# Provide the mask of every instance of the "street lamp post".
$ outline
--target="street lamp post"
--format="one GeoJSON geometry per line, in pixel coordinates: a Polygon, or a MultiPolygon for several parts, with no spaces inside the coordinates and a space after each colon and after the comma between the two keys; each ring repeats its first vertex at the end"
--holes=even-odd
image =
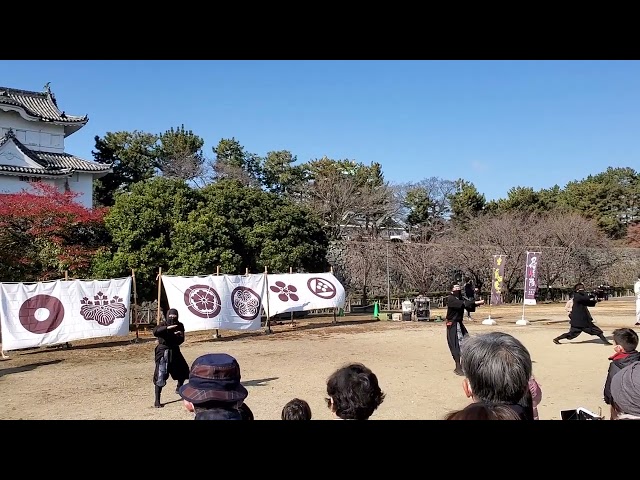
{"type": "Polygon", "coordinates": [[[388,305],[388,309],[391,310],[390,291],[390,278],[389,257],[389,245],[387,242],[387,249],[386,253],[387,261],[387,293],[388,305]]]}

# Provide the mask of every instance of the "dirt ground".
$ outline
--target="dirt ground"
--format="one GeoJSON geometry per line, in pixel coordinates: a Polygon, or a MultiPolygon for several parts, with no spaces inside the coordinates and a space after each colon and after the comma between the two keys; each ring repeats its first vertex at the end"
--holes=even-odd
{"type": "MultiPolygon", "coordinates": [[[[222,331],[222,338],[213,339],[213,332],[189,332],[182,350],[189,364],[200,354],[222,351],[235,356],[240,363],[243,383],[249,391],[247,402],[258,419],[279,419],[282,406],[293,397],[306,398],[312,409],[314,419],[331,419],[324,400],[326,378],[337,368],[350,361],[362,362],[377,374],[386,399],[371,419],[439,419],[450,410],[464,407],[468,402],[461,388],[462,379],[453,373],[454,365],[447,348],[444,323],[373,321],[370,315],[340,317],[338,325],[331,325],[331,318],[319,317],[273,326],[270,336],[260,332],[245,333],[222,331]]],[[[153,350],[156,342],[149,332],[141,332],[136,343],[134,335],[74,342],[71,349],[45,347],[8,353],[9,359],[0,361],[1,419],[192,419],[192,415],[185,410],[172,380],[163,391],[164,409],[153,408],[153,350]]],[[[525,327],[514,324],[522,315],[522,305],[492,306],[491,317],[498,322],[495,326],[482,325],[490,310],[484,306],[474,314],[475,321],[466,322],[471,335],[496,330],[513,334],[527,346],[534,360],[534,373],[542,387],[543,397],[539,410],[541,419],[560,419],[560,411],[581,406],[597,412],[600,407],[607,416],[609,411],[602,399],[602,389],[612,348],[585,334],[566,344],[554,345],[551,339],[569,328],[563,304],[541,304],[526,307],[525,316],[531,323],[525,327]]],[[[610,339],[613,329],[625,326],[635,328],[635,305],[632,297],[602,302],[591,309],[593,316],[610,339]]],[[[444,310],[434,309],[431,316],[444,315],[444,310]]]]}

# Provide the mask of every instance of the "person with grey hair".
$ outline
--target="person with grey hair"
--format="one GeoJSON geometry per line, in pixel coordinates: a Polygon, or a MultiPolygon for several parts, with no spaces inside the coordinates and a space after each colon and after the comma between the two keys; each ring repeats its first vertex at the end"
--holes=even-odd
{"type": "Polygon", "coordinates": [[[532,375],[532,361],[529,351],[520,341],[511,335],[500,332],[492,332],[467,338],[461,348],[461,365],[465,378],[463,382],[463,390],[468,398],[472,398],[474,402],[505,405],[512,409],[522,420],[534,420],[532,403],[530,399],[529,382],[532,375]]]}
{"type": "Polygon", "coordinates": [[[629,419],[640,420],[640,362],[636,362],[622,369],[613,376],[610,387],[612,400],[611,409],[611,419],[629,419]]]}

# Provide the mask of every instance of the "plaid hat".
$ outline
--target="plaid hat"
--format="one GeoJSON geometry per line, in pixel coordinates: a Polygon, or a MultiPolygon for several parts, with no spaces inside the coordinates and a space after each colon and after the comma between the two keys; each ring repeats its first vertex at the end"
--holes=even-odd
{"type": "Polygon", "coordinates": [[[182,398],[194,404],[199,404],[210,401],[229,402],[233,403],[243,401],[248,395],[248,391],[240,382],[241,377],[239,365],[235,358],[227,354],[207,354],[197,358],[192,364],[188,383],[179,388],[179,393],[182,398]]]}

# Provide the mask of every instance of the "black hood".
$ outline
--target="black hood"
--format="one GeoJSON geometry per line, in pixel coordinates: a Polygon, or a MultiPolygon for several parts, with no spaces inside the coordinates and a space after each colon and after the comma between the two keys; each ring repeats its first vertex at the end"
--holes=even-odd
{"type": "Polygon", "coordinates": [[[177,324],[178,322],[179,315],[177,309],[173,308],[172,308],[168,310],[166,318],[167,320],[167,324],[171,325],[172,324],[177,324]],[[175,318],[171,318],[171,317],[175,316],[175,318]]]}

